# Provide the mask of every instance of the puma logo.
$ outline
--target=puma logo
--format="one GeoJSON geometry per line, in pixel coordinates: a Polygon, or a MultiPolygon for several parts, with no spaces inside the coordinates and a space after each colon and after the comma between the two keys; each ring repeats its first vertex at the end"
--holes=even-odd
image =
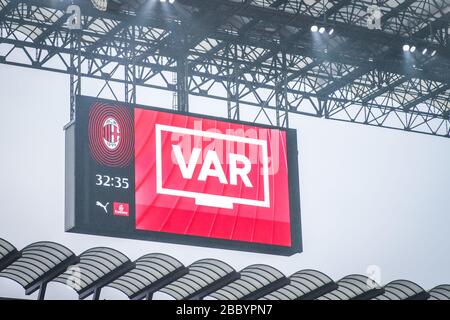
{"type": "Polygon", "coordinates": [[[104,205],[100,202],[98,200],[96,203],[96,206],[98,206],[104,209],[105,213],[108,213],[107,207],[109,204],[109,202],[104,205]]]}

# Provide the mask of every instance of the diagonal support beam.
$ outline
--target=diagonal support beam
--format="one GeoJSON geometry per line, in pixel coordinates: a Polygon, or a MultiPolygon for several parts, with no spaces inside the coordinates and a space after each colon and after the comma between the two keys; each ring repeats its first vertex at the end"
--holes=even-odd
{"type": "MultiPolygon", "coordinates": [[[[237,77],[245,73],[250,71],[258,65],[264,62],[278,54],[281,50],[280,46],[276,46],[269,52],[257,59],[253,64],[249,65],[245,68],[240,70],[237,74],[237,77]]],[[[323,17],[329,17],[336,13],[341,9],[346,6],[352,2],[349,0],[344,0],[335,5],[325,12],[320,19],[323,17]]],[[[285,41],[287,43],[295,42],[302,36],[306,34],[303,29],[289,36],[285,41]]]]}
{"type": "Polygon", "coordinates": [[[406,0],[400,4],[396,7],[392,9],[388,12],[383,15],[381,19],[381,23],[384,24],[390,19],[398,16],[403,12],[409,8],[413,3],[417,1],[418,0],[406,0]]]}
{"type": "Polygon", "coordinates": [[[418,31],[414,34],[414,37],[419,38],[425,38],[431,33],[429,32],[446,26],[450,24],[450,12],[448,12],[448,13],[433,21],[428,25],[424,27],[418,31]]]}
{"type": "Polygon", "coordinates": [[[110,30],[102,37],[86,49],[86,52],[91,53],[95,50],[101,47],[106,43],[109,41],[114,40],[114,36],[116,35],[123,30],[123,29],[128,27],[129,25],[126,21],[121,21],[110,30]]]}
{"type": "Polygon", "coordinates": [[[340,89],[353,82],[364,75],[368,72],[374,68],[373,64],[368,64],[367,66],[361,67],[337,80],[328,86],[320,90],[319,89],[318,95],[324,97],[324,98],[330,95],[334,92],[340,89]]]}
{"type": "Polygon", "coordinates": [[[450,85],[446,84],[426,94],[421,96],[416,99],[409,102],[403,106],[404,111],[408,111],[420,104],[428,100],[432,99],[436,97],[440,94],[443,93],[449,89],[450,89],[450,85]]]}
{"type": "MultiPolygon", "coordinates": [[[[130,21],[127,19],[122,19],[119,23],[110,30],[100,39],[96,41],[96,42],[86,49],[87,52],[90,53],[99,48],[109,41],[116,35],[123,30],[131,25],[130,21]]],[[[142,9],[146,2],[144,1],[141,3],[137,5],[139,6],[135,8],[135,10],[136,14],[135,19],[143,19],[144,17],[140,10],[142,9]]]]}
{"type": "Polygon", "coordinates": [[[33,40],[34,43],[39,44],[43,42],[54,32],[62,28],[62,27],[67,20],[68,18],[68,14],[64,13],[55,23],[50,26],[33,40]]]}
{"type": "Polygon", "coordinates": [[[292,81],[301,76],[304,76],[315,67],[324,61],[320,59],[317,59],[307,65],[299,70],[290,74],[290,75],[286,77],[285,82],[288,83],[291,81],[292,81]]]}
{"type": "Polygon", "coordinates": [[[6,15],[10,13],[19,3],[19,0],[11,0],[7,5],[0,10],[0,22],[4,19],[6,15]]]}
{"type": "MultiPolygon", "coordinates": [[[[277,46],[273,46],[270,51],[261,56],[252,63],[248,65],[244,68],[239,70],[236,74],[238,77],[250,71],[259,65],[263,63],[269,59],[272,58],[282,51],[282,47],[283,46],[279,45],[277,46]]],[[[299,31],[291,35],[286,39],[285,38],[284,42],[287,43],[293,42],[297,40],[302,36],[306,33],[302,30],[299,31]]]]}
{"type": "MultiPolygon", "coordinates": [[[[240,70],[234,75],[238,77],[245,73],[250,71],[258,65],[264,62],[278,54],[281,50],[280,46],[276,46],[269,52],[259,58],[253,63],[249,65],[245,68],[240,70]]],[[[327,18],[335,14],[341,9],[351,4],[351,0],[343,0],[338,3],[332,7],[325,13],[319,18],[322,19],[323,17],[327,18]]],[[[293,74],[286,78],[287,83],[288,82],[294,79],[298,76],[303,74],[309,70],[310,70],[319,63],[320,58],[319,60],[315,61],[301,70],[293,74]]],[[[302,29],[288,37],[285,41],[287,43],[294,42],[306,34],[302,29]]]]}
{"type": "MultiPolygon", "coordinates": [[[[193,34],[195,35],[190,42],[185,45],[188,48],[192,48],[199,44],[210,32],[214,30],[221,25],[226,22],[227,19],[233,16],[243,9],[251,5],[251,0],[246,0],[237,7],[232,9],[226,13],[222,13],[218,18],[215,10],[209,12],[213,14],[210,16],[206,15],[204,18],[207,22],[209,17],[212,23],[197,22],[197,23],[191,25],[188,30],[182,30],[188,34],[193,34]]],[[[140,55],[141,56],[136,57],[135,62],[139,63],[146,59],[149,56],[155,53],[160,49],[170,45],[175,42],[177,42],[177,32],[175,32],[165,38],[160,42],[159,46],[150,49],[140,55]]],[[[207,4],[207,6],[211,6],[214,4],[207,4]]]]}
{"type": "Polygon", "coordinates": [[[331,17],[336,14],[343,8],[351,4],[352,1],[350,0],[342,0],[340,1],[329,9],[327,11],[324,15],[321,16],[321,18],[327,18],[331,17]]]}
{"type": "MultiPolygon", "coordinates": [[[[211,58],[227,46],[227,41],[222,41],[221,43],[212,48],[207,52],[197,58],[189,63],[189,67],[192,69],[195,65],[199,64],[208,59],[211,58]]],[[[239,33],[239,38],[244,38],[247,31],[249,30],[256,25],[259,21],[260,20],[252,20],[240,28],[239,33]]]]}
{"type": "Polygon", "coordinates": [[[391,83],[390,83],[386,86],[363,98],[362,101],[363,104],[366,104],[376,98],[387,92],[394,90],[395,88],[403,83],[409,79],[407,77],[403,77],[399,79],[398,79],[395,81],[391,83]]]}

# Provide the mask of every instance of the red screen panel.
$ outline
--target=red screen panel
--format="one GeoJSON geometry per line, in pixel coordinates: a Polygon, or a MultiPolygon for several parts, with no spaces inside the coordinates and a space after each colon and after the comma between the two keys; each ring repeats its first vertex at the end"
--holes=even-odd
{"type": "Polygon", "coordinates": [[[290,219],[288,169],[285,131],[150,110],[135,108],[135,179],[136,229],[141,230],[170,233],[284,246],[292,246],[290,219]]]}

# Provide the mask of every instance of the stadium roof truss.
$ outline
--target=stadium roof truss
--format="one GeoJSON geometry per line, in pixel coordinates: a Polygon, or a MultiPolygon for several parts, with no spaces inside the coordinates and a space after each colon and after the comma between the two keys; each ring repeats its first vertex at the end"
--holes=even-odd
{"type": "Polygon", "coordinates": [[[89,83],[90,94],[94,83],[98,97],[112,97],[120,101],[139,102],[137,90],[158,89],[174,92],[173,106],[181,111],[189,112],[189,95],[223,100],[229,119],[242,119],[251,113],[253,121],[285,127],[289,125],[289,114],[298,114],[450,137],[450,49],[449,44],[450,22],[450,4],[445,0],[385,0],[381,1],[315,0],[294,1],[276,0],[177,0],[174,4],[162,3],[158,0],[123,0],[119,10],[103,12],[95,9],[89,0],[58,1],[42,0],[0,0],[0,63],[71,74],[71,118],[75,117],[75,96],[85,92],[82,82],[89,83]],[[66,10],[71,3],[81,7],[81,30],[70,30],[65,23],[70,15],[66,10]],[[370,8],[376,2],[381,12],[380,30],[369,30],[367,22],[371,17],[370,8]],[[335,30],[332,35],[311,32],[312,24],[335,30]],[[402,47],[406,44],[417,47],[415,54],[404,53],[402,47]]]}

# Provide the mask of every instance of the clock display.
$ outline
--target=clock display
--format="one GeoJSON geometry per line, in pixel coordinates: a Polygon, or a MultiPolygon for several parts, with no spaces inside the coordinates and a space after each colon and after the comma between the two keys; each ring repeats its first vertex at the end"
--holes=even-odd
{"type": "Polygon", "coordinates": [[[99,186],[114,188],[121,189],[128,189],[129,187],[129,178],[119,177],[111,177],[107,175],[95,174],[96,180],[96,185],[99,186]]]}

